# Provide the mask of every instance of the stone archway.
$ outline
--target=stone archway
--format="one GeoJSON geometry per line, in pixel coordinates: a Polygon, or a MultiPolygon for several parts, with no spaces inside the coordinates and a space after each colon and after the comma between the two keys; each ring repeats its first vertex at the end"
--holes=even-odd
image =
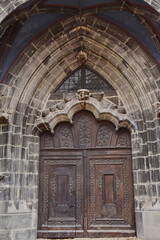
{"type": "MultiPolygon", "coordinates": [[[[38,134],[42,133],[40,151],[40,175],[39,208],[39,228],[38,237],[56,238],[79,237],[84,237],[88,236],[92,237],[119,236],[135,236],[134,223],[132,181],[131,148],[129,136],[125,129],[132,131],[136,131],[136,124],[124,114],[118,113],[118,110],[113,103],[105,99],[102,93],[96,93],[96,96],[85,89],[80,89],[75,97],[68,98],[57,105],[49,108],[42,113],[42,117],[37,120],[33,129],[34,133],[38,134]],[[95,196],[91,196],[84,194],[83,198],[81,193],[90,191],[86,184],[83,189],[81,182],[87,183],[87,181],[91,181],[91,175],[95,172],[90,170],[103,164],[106,171],[101,178],[105,176],[109,176],[109,180],[105,177],[107,186],[102,190],[106,196],[113,195],[114,200],[105,206],[101,206],[96,218],[92,216],[96,208],[91,210],[90,206],[93,197],[94,204],[100,204],[95,196]],[[104,159],[88,169],[86,173],[82,170],[86,169],[91,160],[95,158],[96,162],[98,157],[104,159]],[[67,190],[69,186],[64,180],[68,178],[72,180],[72,185],[76,185],[71,197],[71,190],[67,190]],[[122,173],[118,178],[113,177],[113,182],[110,184],[110,176],[111,172],[122,173]],[[121,187],[115,188],[117,179],[121,177],[121,187]],[[62,184],[55,182],[53,187],[52,181],[56,181],[63,175],[62,184]],[[113,209],[112,213],[102,209],[113,209]],[[100,228],[100,220],[103,226],[101,230],[97,230],[100,228]],[[73,198],[72,202],[68,204],[69,198],[73,198]],[[94,223],[94,229],[88,227],[94,223]],[[62,185],[66,185],[66,189],[62,189],[62,185]],[[56,200],[54,196],[58,196],[60,200],[56,200]],[[107,194],[108,186],[111,192],[107,194]],[[61,204],[65,198],[67,202],[61,204]],[[124,204],[124,211],[120,210],[124,204]],[[65,197],[60,195],[66,192],[65,197]],[[103,131],[102,138],[99,134],[103,131]],[[72,172],[73,176],[66,172],[72,172]],[[55,205],[55,201],[61,202],[55,205]],[[86,123],[82,120],[88,119],[86,123]],[[89,158],[85,158],[84,155],[89,156],[89,158]],[[75,173],[71,170],[77,169],[75,173]],[[53,173],[55,176],[54,180],[52,177],[53,173]],[[88,203],[86,202],[89,197],[90,199],[88,203]],[[125,210],[125,205],[129,209],[125,210]],[[83,138],[85,142],[81,143],[83,138]],[[87,159],[88,163],[83,160],[87,159]],[[78,126],[79,122],[83,122],[78,126]],[[71,162],[70,158],[74,158],[71,162]],[[126,164],[127,168],[123,168],[126,164]],[[111,185],[115,185],[112,189],[111,185]],[[66,209],[64,215],[63,210],[66,209]],[[108,224],[112,225],[108,228],[108,224]],[[130,211],[130,216],[127,215],[130,211]],[[82,179],[79,178],[83,175],[82,179]],[[98,217],[100,213],[101,217],[98,217]]],[[[93,192],[98,191],[94,181],[89,187],[93,192]]]]}
{"type": "MultiPolygon", "coordinates": [[[[105,108],[105,114],[92,107],[90,98],[85,106],[98,118],[112,120],[118,128],[119,124],[130,128],[130,124],[134,126],[132,119],[137,125],[137,131],[132,131],[132,144],[134,183],[135,193],[136,219],[138,236],[149,236],[149,239],[153,239],[152,230],[153,227],[155,235],[158,228],[156,219],[158,213],[154,209],[159,209],[158,194],[158,156],[159,150],[158,146],[159,136],[159,94],[158,90],[159,82],[159,72],[158,67],[137,43],[136,43],[120,30],[109,24],[107,32],[102,30],[106,23],[99,19],[99,25],[95,25],[95,17],[84,16],[83,21],[83,26],[79,25],[79,17],[72,17],[63,20],[45,31],[42,36],[37,36],[17,58],[7,74],[1,87],[2,92],[1,99],[1,105],[3,109],[1,116],[1,127],[2,133],[1,142],[3,171],[7,173],[2,183],[2,196],[4,200],[2,209],[2,214],[3,222],[8,221],[2,234],[6,238],[10,235],[14,238],[21,239],[24,233],[27,239],[35,239],[37,230],[36,222],[37,218],[37,202],[39,146],[39,136],[36,134],[46,129],[52,128],[59,118],[54,122],[50,121],[53,116],[53,111],[45,111],[46,105],[50,94],[65,77],[80,66],[76,57],[80,47],[80,39],[83,35],[83,43],[88,55],[86,66],[98,72],[114,86],[125,106],[127,113],[127,119],[109,106],[105,108]],[[153,224],[147,221],[148,217],[154,219],[153,224]],[[26,55],[28,51],[32,54],[28,57],[26,55]],[[118,35],[123,35],[123,38],[118,39],[118,35]],[[64,25],[66,29],[61,31],[64,25]],[[20,60],[24,58],[24,63],[20,60]],[[73,26],[71,30],[69,26],[73,26]]],[[[71,109],[69,117],[65,112],[62,120],[71,121],[74,112],[73,109],[80,110],[80,103],[71,109]]],[[[64,103],[56,107],[56,111],[60,110],[64,103]]]]}

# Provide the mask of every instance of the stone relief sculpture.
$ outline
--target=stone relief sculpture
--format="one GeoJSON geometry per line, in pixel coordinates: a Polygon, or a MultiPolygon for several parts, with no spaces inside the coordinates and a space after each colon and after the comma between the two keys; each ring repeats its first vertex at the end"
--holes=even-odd
{"type": "Polygon", "coordinates": [[[47,126],[47,130],[49,128],[53,132],[54,132],[54,128],[57,124],[58,123],[64,121],[72,123],[72,118],[75,113],[81,110],[87,110],[91,112],[92,112],[96,119],[107,120],[111,121],[115,126],[117,130],[121,127],[126,127],[129,129],[136,129],[137,127],[135,123],[128,117],[124,110],[119,110],[118,106],[110,101],[104,97],[104,93],[90,93],[89,90],[85,89],[80,89],[75,96],[73,93],[72,98],[70,95],[67,99],[67,95],[64,99],[64,100],[53,106],[43,111],[40,118],[37,119],[34,126],[33,131],[38,131],[39,128],[43,125],[43,126],[47,126]]]}

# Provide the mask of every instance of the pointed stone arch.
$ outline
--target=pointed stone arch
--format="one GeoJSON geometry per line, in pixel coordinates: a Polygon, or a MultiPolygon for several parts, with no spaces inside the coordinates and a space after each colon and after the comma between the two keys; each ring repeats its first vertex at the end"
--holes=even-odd
{"type": "MultiPolygon", "coordinates": [[[[137,61],[133,62],[132,59],[136,60],[136,58],[133,51],[131,49],[130,55],[120,56],[120,52],[122,52],[122,43],[119,41],[116,48],[116,52],[110,48],[114,47],[114,39],[106,33],[101,36],[98,29],[92,26],[88,26],[85,30],[81,27],[77,29],[73,26],[73,28],[68,35],[64,34],[63,32],[59,33],[59,37],[54,43],[49,41],[48,49],[49,53],[44,47],[40,47],[26,65],[22,66],[22,69],[20,69],[18,78],[9,79],[19,87],[15,91],[16,98],[15,98],[14,104],[12,100],[10,107],[8,98],[6,107],[13,108],[18,104],[17,100],[26,105],[35,98],[40,102],[37,97],[41,95],[41,100],[43,97],[45,103],[51,90],[55,88],[68,74],[78,68],[80,65],[76,58],[80,46],[79,37],[84,34],[84,45],[88,54],[88,59],[85,65],[98,72],[112,84],[114,88],[118,90],[119,95],[124,99],[124,104],[132,104],[132,106],[126,105],[126,108],[129,112],[132,107],[133,111],[137,108],[146,108],[146,106],[151,105],[152,98],[147,94],[148,84],[155,88],[156,88],[156,83],[149,80],[146,81],[147,75],[144,73],[138,74],[144,66],[143,61],[139,62],[137,61]],[[137,91],[139,91],[138,96],[135,90],[135,85],[139,84],[137,91]],[[36,56],[42,57],[41,61],[40,63],[36,56]],[[138,98],[139,95],[144,97],[142,101],[138,98]],[[44,64],[46,57],[48,60],[47,64],[44,64]],[[60,49],[58,45],[59,40],[61,42],[60,49]],[[73,30],[74,36],[70,35],[73,30]],[[136,101],[135,105],[133,106],[134,101],[136,101]],[[86,36],[91,34],[91,37],[86,36]],[[70,48],[67,46],[73,46],[70,48]],[[42,98],[42,92],[44,93],[42,98]],[[38,87],[38,93],[37,90],[37,85],[38,87]],[[107,42],[105,42],[107,38],[107,42]]],[[[142,58],[146,57],[142,51],[142,58]]],[[[89,20],[86,16],[86,25],[89,20]]],[[[11,73],[14,75],[14,66],[11,73]]],[[[71,17],[70,21],[74,21],[75,19],[71,17]]],[[[151,76],[152,72],[150,72],[151,76]]],[[[40,103],[41,107],[42,103],[40,103]]],[[[44,38],[45,40],[45,33],[44,38]]]]}
{"type": "MultiPolygon", "coordinates": [[[[159,103],[158,94],[159,72],[158,68],[137,44],[128,47],[121,41],[111,34],[102,31],[98,26],[94,26],[94,18],[85,17],[84,22],[85,28],[80,26],[76,23],[68,34],[64,31],[53,34],[54,29],[57,25],[50,29],[46,30],[41,37],[43,39],[42,46],[38,46],[40,36],[32,42],[17,59],[17,61],[12,67],[3,84],[9,86],[8,92],[2,99],[2,106],[11,111],[12,115],[9,122],[8,138],[7,136],[8,146],[7,152],[9,160],[13,158],[13,170],[11,178],[12,183],[10,194],[12,198],[8,208],[8,213],[13,213],[13,210],[22,217],[22,209],[25,215],[30,216],[29,221],[36,215],[36,197],[26,202],[22,200],[17,208],[14,204],[14,199],[16,203],[16,197],[20,197],[19,184],[17,187],[17,171],[19,175],[18,178],[22,179],[27,171],[28,183],[31,184],[30,177],[38,174],[36,171],[34,175],[32,167],[28,168],[31,161],[37,170],[38,168],[39,148],[39,137],[33,134],[33,127],[35,123],[34,133],[37,133],[52,128],[61,118],[66,121],[70,121],[74,112],[80,109],[80,102],[70,108],[70,115],[62,114],[62,109],[55,109],[60,111],[60,115],[52,123],[53,115],[52,110],[45,114],[46,104],[49,98],[50,93],[68,74],[77,69],[80,65],[76,58],[81,46],[79,39],[83,34],[84,46],[88,54],[86,65],[98,72],[114,86],[122,100],[127,111],[127,115],[122,115],[112,108],[103,106],[105,114],[101,109],[93,106],[94,99],[87,100],[86,104],[87,110],[91,111],[97,118],[107,119],[114,122],[117,127],[125,126],[129,128],[136,123],[138,132],[132,130],[133,159],[135,182],[135,192],[141,191],[141,196],[136,195],[135,197],[137,216],[143,218],[141,210],[145,209],[149,201],[150,206],[154,206],[156,202],[154,194],[150,188],[151,183],[149,181],[141,186],[137,184],[137,178],[143,178],[143,171],[147,175],[153,176],[153,169],[149,170],[150,166],[157,168],[157,158],[158,149],[157,138],[159,131],[159,123],[157,117],[159,118],[159,103]],[[25,54],[27,49],[31,49],[33,43],[37,50],[33,53],[32,57],[25,62],[17,73],[17,63],[25,54]],[[19,145],[14,145],[16,138],[19,145]],[[14,163],[17,156],[19,163],[14,163]],[[139,166],[146,169],[137,170],[139,166]],[[51,34],[53,38],[46,38],[51,34]],[[123,57],[120,53],[124,53],[123,57]],[[135,57],[138,53],[138,58],[135,57]],[[25,169],[20,168],[24,166],[25,169]],[[153,203],[151,198],[153,196],[153,203]]],[[[62,21],[60,25],[69,25],[78,18],[73,18],[62,21]]],[[[33,193],[37,193],[37,185],[30,185],[25,188],[33,191],[33,193]]],[[[110,26],[110,30],[115,34],[115,29],[110,26]]],[[[127,35],[124,35],[126,41],[130,41],[127,35]]],[[[36,235],[36,224],[33,227],[36,235]]],[[[100,25],[105,23],[99,21],[100,25]]],[[[69,105],[70,100],[66,105],[69,105]]]]}
{"type": "MultiPolygon", "coordinates": [[[[23,4],[28,2],[28,0],[15,0],[13,1],[9,4],[5,6],[2,5],[1,7],[2,11],[0,17],[0,22],[2,22],[9,14],[15,10],[17,10],[15,9],[23,4]]],[[[160,5],[158,1],[156,0],[145,0],[143,1],[147,3],[151,6],[157,11],[160,12],[160,5]]]]}

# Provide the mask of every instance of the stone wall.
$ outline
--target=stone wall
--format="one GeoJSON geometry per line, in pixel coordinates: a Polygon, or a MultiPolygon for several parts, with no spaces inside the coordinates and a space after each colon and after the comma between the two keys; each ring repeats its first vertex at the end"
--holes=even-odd
{"type": "Polygon", "coordinates": [[[39,142],[39,137],[33,134],[33,128],[35,121],[46,107],[50,94],[65,77],[81,65],[76,58],[80,48],[80,44],[79,37],[83,37],[84,45],[88,55],[86,65],[100,74],[101,76],[109,81],[117,91],[118,95],[125,107],[127,114],[138,125],[138,130],[132,133],[133,174],[134,178],[135,200],[135,206],[137,229],[137,236],[147,240],[157,240],[160,233],[159,219],[160,213],[160,208],[159,204],[160,196],[160,158],[160,119],[159,100],[160,72],[158,67],[148,55],[141,49],[139,45],[126,35],[120,33],[120,29],[107,25],[100,21],[97,23],[93,17],[83,17],[83,27],[79,27],[79,17],[73,17],[48,28],[48,31],[39,36],[30,43],[11,68],[6,76],[4,83],[0,85],[1,92],[0,101],[0,105],[3,110],[1,115],[0,158],[1,174],[6,176],[0,182],[0,212],[1,216],[0,225],[0,239],[17,240],[35,240],[37,229],[38,180],[39,142]]]}

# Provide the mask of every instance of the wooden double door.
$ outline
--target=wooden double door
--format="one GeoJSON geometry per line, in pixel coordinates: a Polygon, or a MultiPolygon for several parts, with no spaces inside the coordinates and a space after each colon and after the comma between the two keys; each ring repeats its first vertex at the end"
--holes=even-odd
{"type": "Polygon", "coordinates": [[[116,132],[112,123],[105,121],[97,121],[91,113],[84,111],[75,115],[72,125],[68,123],[61,123],[56,127],[54,135],[49,132],[43,133],[41,137],[40,166],[39,217],[39,225],[38,236],[44,238],[73,238],[80,237],[135,236],[134,220],[133,197],[131,165],[131,158],[130,135],[126,129],[122,129],[116,132]]]}

